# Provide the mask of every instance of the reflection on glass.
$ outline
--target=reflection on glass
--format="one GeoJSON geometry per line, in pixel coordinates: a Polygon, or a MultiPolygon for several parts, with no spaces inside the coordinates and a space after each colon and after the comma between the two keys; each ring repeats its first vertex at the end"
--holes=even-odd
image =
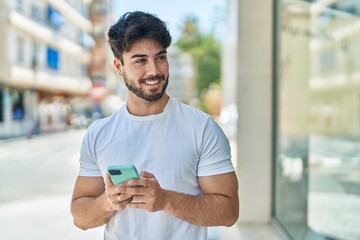
{"type": "Polygon", "coordinates": [[[308,225],[314,231],[321,234],[342,239],[360,239],[360,163],[359,159],[360,153],[360,128],[360,47],[360,1],[338,1],[338,3],[311,11],[312,25],[312,30],[315,35],[328,37],[314,38],[311,42],[312,68],[309,87],[311,94],[310,116],[311,122],[309,167],[310,172],[308,202],[308,225]]]}
{"type": "Polygon", "coordinates": [[[280,22],[279,95],[278,137],[276,178],[275,215],[293,239],[360,239],[360,45],[360,0],[316,1],[281,0],[280,22]]]}

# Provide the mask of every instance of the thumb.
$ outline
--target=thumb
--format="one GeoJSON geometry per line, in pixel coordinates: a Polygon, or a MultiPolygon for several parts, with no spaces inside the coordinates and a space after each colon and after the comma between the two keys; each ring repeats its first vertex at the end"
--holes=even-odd
{"type": "Polygon", "coordinates": [[[104,177],[104,180],[105,186],[114,186],[114,185],[109,175],[108,174],[107,172],[104,177]]]}

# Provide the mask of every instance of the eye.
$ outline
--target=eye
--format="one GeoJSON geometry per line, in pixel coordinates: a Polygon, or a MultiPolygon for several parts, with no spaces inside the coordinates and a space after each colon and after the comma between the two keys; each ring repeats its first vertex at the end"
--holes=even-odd
{"type": "Polygon", "coordinates": [[[160,55],[155,59],[159,62],[163,62],[167,60],[167,56],[165,54],[164,55],[160,55]]]}
{"type": "Polygon", "coordinates": [[[136,60],[135,63],[140,64],[146,63],[144,62],[147,61],[143,58],[140,58],[136,60]]]}

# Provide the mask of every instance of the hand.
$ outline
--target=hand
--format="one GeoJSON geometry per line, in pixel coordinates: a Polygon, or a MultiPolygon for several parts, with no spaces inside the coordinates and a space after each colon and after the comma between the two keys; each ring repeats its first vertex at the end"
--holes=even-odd
{"type": "Polygon", "coordinates": [[[166,202],[166,191],[160,187],[160,186],[154,175],[151,173],[144,171],[140,173],[141,177],[140,179],[134,179],[127,182],[125,187],[120,187],[120,193],[130,195],[134,197],[131,203],[126,205],[131,208],[142,209],[151,212],[155,212],[164,209],[166,202]]]}
{"type": "Polygon", "coordinates": [[[116,186],[114,186],[108,174],[106,174],[105,177],[105,194],[109,205],[112,210],[123,210],[133,199],[133,195],[131,195],[124,193],[120,193],[120,189],[126,185],[124,184],[120,184],[116,186]]]}

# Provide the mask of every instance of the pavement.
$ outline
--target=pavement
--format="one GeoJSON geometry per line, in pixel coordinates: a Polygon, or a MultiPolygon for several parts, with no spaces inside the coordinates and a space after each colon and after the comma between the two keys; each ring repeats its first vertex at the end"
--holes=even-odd
{"type": "MultiPolygon", "coordinates": [[[[79,229],[74,226],[71,220],[70,207],[70,195],[64,195],[62,196],[34,199],[30,201],[27,200],[1,205],[0,210],[0,239],[15,240],[46,240],[50,238],[53,240],[98,240],[102,239],[104,229],[101,227],[84,231],[79,229]]],[[[280,240],[270,225],[252,224],[239,223],[230,228],[222,227],[210,227],[208,233],[208,240],[280,240]]]]}
{"type": "Polygon", "coordinates": [[[103,228],[99,228],[83,231],[75,227],[72,222],[72,218],[70,212],[70,195],[64,195],[62,196],[46,197],[28,200],[19,201],[2,205],[0,208],[0,239],[15,240],[44,240],[48,239],[59,240],[79,240],[83,239],[90,240],[97,240],[102,239],[103,228]]]}

